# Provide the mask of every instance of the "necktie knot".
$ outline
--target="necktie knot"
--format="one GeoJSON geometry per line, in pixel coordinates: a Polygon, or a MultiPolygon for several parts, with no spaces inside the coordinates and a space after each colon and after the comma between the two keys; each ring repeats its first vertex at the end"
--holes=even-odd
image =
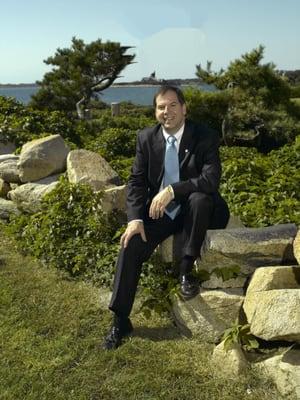
{"type": "Polygon", "coordinates": [[[167,138],[167,142],[171,145],[174,145],[177,139],[175,139],[177,138],[171,135],[167,138]]]}

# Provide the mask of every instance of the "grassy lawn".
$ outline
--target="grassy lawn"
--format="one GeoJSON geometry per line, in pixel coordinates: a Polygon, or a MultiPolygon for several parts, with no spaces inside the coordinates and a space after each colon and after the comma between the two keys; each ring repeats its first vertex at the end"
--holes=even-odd
{"type": "Polygon", "coordinates": [[[133,322],[136,328],[134,335],[121,347],[116,351],[108,352],[101,349],[102,339],[110,325],[111,314],[105,309],[99,306],[99,290],[89,285],[74,281],[56,271],[47,269],[28,257],[24,257],[16,251],[14,245],[3,233],[0,227],[0,400],[48,399],[117,400],[135,399],[148,400],[238,399],[273,399],[281,399],[272,383],[250,371],[247,377],[242,376],[235,380],[218,378],[210,362],[212,345],[202,343],[196,340],[182,337],[169,319],[154,316],[148,321],[138,314],[133,315],[133,322]]]}

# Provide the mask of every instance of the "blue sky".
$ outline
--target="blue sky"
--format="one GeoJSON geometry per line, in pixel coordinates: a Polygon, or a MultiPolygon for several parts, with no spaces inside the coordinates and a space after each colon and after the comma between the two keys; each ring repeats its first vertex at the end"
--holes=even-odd
{"type": "Polygon", "coordinates": [[[157,78],[195,78],[195,65],[200,63],[205,66],[207,60],[213,61],[212,66],[214,70],[227,67],[230,62],[261,44],[265,45],[265,62],[273,61],[279,69],[300,69],[300,0],[151,0],[146,2],[135,0],[2,0],[0,4],[0,83],[29,83],[41,79],[50,68],[44,64],[43,60],[54,54],[57,48],[69,47],[73,36],[83,39],[87,43],[97,39],[117,41],[124,45],[135,46],[136,63],[127,67],[123,72],[123,77],[118,81],[132,81],[149,75],[155,70],[157,78]]]}

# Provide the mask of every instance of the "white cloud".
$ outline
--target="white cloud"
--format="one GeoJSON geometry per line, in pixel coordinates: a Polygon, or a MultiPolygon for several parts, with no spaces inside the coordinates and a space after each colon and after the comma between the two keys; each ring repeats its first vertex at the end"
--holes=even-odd
{"type": "Polygon", "coordinates": [[[204,33],[200,29],[188,28],[175,28],[170,29],[165,29],[158,32],[144,40],[136,50],[136,60],[137,64],[128,67],[126,71],[126,79],[135,79],[144,77],[155,71],[158,78],[187,78],[194,77],[196,69],[195,65],[199,63],[201,59],[205,58],[205,48],[206,38],[204,33]]]}

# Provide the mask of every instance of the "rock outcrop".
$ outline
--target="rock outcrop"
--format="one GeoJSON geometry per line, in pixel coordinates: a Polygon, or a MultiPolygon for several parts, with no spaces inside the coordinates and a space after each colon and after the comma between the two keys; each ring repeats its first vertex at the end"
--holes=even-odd
{"type": "Polygon", "coordinates": [[[8,158],[9,159],[2,160],[0,163],[0,177],[3,181],[11,183],[19,183],[21,182],[19,174],[18,165],[18,159],[8,158]]]}
{"type": "Polygon", "coordinates": [[[247,319],[250,324],[251,333],[262,339],[272,341],[281,340],[295,342],[300,342],[300,267],[277,266],[279,267],[268,267],[260,268],[256,270],[248,288],[243,306],[247,319]]]}
{"type": "Polygon", "coordinates": [[[21,182],[34,182],[51,175],[59,173],[64,171],[66,167],[66,158],[70,150],[60,135],[53,135],[34,140],[23,145],[18,164],[19,174],[21,182]]]}
{"type": "Polygon", "coordinates": [[[6,198],[8,193],[11,189],[11,188],[10,184],[6,182],[2,179],[0,177],[0,197],[2,198],[6,198]]]}
{"type": "Polygon", "coordinates": [[[71,183],[84,183],[88,184],[96,191],[102,190],[102,189],[114,186],[119,183],[119,178],[117,174],[110,166],[105,159],[98,154],[90,151],[80,149],[82,150],[74,150],[70,152],[67,158],[67,170],[68,178],[71,183]]]}
{"type": "Polygon", "coordinates": [[[300,399],[300,349],[292,348],[283,353],[284,354],[274,356],[256,364],[256,367],[261,371],[274,380],[278,390],[282,396],[286,399],[300,399]]]}
{"type": "Polygon", "coordinates": [[[299,230],[296,236],[293,244],[293,248],[294,256],[296,259],[298,264],[300,264],[300,230],[299,230]]]}
{"type": "Polygon", "coordinates": [[[176,296],[173,303],[173,314],[177,325],[184,334],[198,336],[201,340],[213,343],[219,340],[225,329],[232,325],[239,316],[244,297],[242,290],[237,289],[217,290],[205,290],[203,289],[199,295],[192,299],[187,301],[182,300],[179,296],[176,296]]]}
{"type": "Polygon", "coordinates": [[[227,378],[240,376],[241,373],[245,373],[249,366],[249,364],[242,350],[240,345],[236,343],[231,344],[227,350],[224,345],[224,341],[223,341],[216,346],[213,352],[212,357],[212,363],[215,365],[217,373],[221,376],[227,377],[227,378]]]}
{"type": "Polygon", "coordinates": [[[42,199],[46,194],[51,192],[57,185],[59,180],[60,174],[56,174],[48,177],[34,182],[35,183],[27,183],[19,186],[13,190],[8,193],[8,197],[16,204],[18,208],[24,212],[31,213],[35,213],[41,209],[41,203],[42,199]]]}
{"type": "Polygon", "coordinates": [[[20,213],[15,203],[12,201],[1,198],[0,199],[0,219],[4,220],[4,221],[8,220],[11,215],[19,215],[20,213]]]}
{"type": "Polygon", "coordinates": [[[0,139],[0,156],[4,154],[8,154],[12,153],[16,150],[16,146],[12,143],[7,141],[2,141],[1,136],[0,139]]]}

